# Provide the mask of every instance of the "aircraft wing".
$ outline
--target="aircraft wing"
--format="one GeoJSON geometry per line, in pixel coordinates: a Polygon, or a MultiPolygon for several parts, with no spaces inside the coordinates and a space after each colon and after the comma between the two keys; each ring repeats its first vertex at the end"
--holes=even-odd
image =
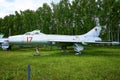
{"type": "Polygon", "coordinates": [[[97,37],[91,37],[77,36],[71,36],[63,35],[65,36],[61,35],[63,36],[59,35],[55,36],[57,35],[48,35],[47,38],[48,36],[48,41],[53,42],[67,42],[76,43],[80,43],[84,44],[87,43],[100,44],[112,44],[119,45],[120,43],[120,42],[114,42],[116,41],[111,42],[107,42],[101,41],[101,38],[97,37]]]}
{"type": "Polygon", "coordinates": [[[112,42],[105,42],[101,41],[101,38],[97,37],[92,38],[94,37],[90,38],[92,37],[86,37],[88,38],[81,36],[62,36],[58,35],[60,36],[48,36],[49,40],[47,41],[54,42],[66,42],[77,43],[81,43],[85,45],[89,43],[96,44],[108,44],[119,45],[120,43],[120,42],[114,42],[116,41],[112,42]]]}
{"type": "Polygon", "coordinates": [[[47,41],[54,42],[80,42],[81,40],[80,41],[79,36],[74,36],[62,35],[48,35],[44,36],[47,37],[47,41]]]}

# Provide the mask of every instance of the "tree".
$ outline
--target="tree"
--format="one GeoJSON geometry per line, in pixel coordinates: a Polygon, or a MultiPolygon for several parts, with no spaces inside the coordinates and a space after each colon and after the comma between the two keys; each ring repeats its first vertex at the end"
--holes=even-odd
{"type": "Polygon", "coordinates": [[[22,18],[21,14],[16,11],[15,10],[14,22],[13,20],[14,23],[12,31],[13,34],[12,35],[19,34],[23,33],[24,31],[23,27],[22,18]],[[13,33],[13,32],[14,32],[15,33],[13,33]]]}
{"type": "Polygon", "coordinates": [[[6,37],[9,36],[9,29],[13,29],[13,23],[14,15],[8,15],[10,16],[5,16],[1,24],[2,28],[1,26],[2,30],[0,31],[5,34],[6,37]]]}
{"type": "Polygon", "coordinates": [[[23,16],[22,20],[23,24],[24,32],[32,31],[33,30],[37,27],[36,22],[35,18],[36,20],[35,13],[35,12],[31,10],[27,10],[23,12],[22,13],[22,18],[23,16]]]}
{"type": "Polygon", "coordinates": [[[49,5],[45,3],[44,2],[43,7],[38,8],[36,12],[37,16],[37,24],[39,29],[43,32],[48,34],[49,32],[50,34],[50,29],[52,22],[51,23],[52,17],[52,11],[49,5]]]}

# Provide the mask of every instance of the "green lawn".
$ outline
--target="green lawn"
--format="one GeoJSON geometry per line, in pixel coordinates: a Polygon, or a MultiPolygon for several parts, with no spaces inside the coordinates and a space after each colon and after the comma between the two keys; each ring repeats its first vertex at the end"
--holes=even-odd
{"type": "Polygon", "coordinates": [[[51,50],[47,47],[41,48],[41,56],[30,56],[35,53],[35,52],[34,48],[28,48],[18,49],[16,48],[10,51],[4,51],[0,50],[0,80],[27,80],[27,68],[29,63],[31,67],[31,80],[120,80],[120,46],[104,47],[102,46],[86,46],[84,51],[82,53],[84,54],[78,55],[74,55],[74,53],[73,51],[69,49],[66,53],[62,53],[59,49],[55,47],[51,50]]]}

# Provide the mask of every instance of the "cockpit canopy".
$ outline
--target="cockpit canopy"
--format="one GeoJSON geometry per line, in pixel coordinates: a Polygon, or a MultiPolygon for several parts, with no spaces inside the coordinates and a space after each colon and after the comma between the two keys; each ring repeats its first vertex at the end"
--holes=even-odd
{"type": "Polygon", "coordinates": [[[44,35],[44,33],[41,33],[40,30],[33,30],[35,31],[28,32],[23,35],[44,35]]]}

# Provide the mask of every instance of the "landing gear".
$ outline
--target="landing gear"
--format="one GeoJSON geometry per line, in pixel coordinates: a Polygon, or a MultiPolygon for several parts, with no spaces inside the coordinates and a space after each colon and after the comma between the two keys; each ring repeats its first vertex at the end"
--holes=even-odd
{"type": "Polygon", "coordinates": [[[62,47],[61,46],[62,52],[66,53],[67,46],[63,46],[62,47]]]}
{"type": "Polygon", "coordinates": [[[73,47],[75,52],[78,52],[74,55],[78,55],[82,53],[80,52],[85,48],[83,46],[76,43],[75,43],[73,47]]]}
{"type": "Polygon", "coordinates": [[[11,44],[7,50],[11,50],[12,48],[11,44]]]}
{"type": "Polygon", "coordinates": [[[36,47],[36,54],[33,54],[33,56],[40,56],[40,51],[38,47],[36,47]]]}
{"type": "Polygon", "coordinates": [[[2,47],[3,50],[10,50],[11,48],[11,46],[7,43],[2,43],[1,47],[2,47]]]}

